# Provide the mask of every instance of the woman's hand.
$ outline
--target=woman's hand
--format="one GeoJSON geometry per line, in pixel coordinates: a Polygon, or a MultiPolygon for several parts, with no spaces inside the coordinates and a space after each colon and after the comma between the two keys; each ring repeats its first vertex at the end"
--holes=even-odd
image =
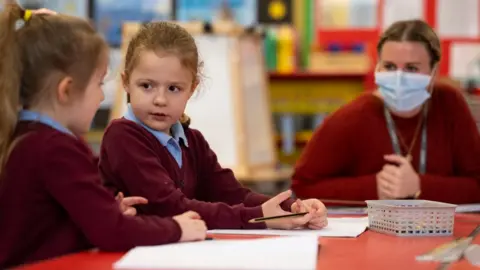
{"type": "Polygon", "coordinates": [[[381,199],[393,199],[406,198],[415,195],[420,189],[420,178],[413,168],[409,160],[403,156],[395,155],[388,155],[384,157],[387,162],[398,164],[398,166],[388,164],[384,165],[382,170],[376,175],[378,197],[381,199]]]}

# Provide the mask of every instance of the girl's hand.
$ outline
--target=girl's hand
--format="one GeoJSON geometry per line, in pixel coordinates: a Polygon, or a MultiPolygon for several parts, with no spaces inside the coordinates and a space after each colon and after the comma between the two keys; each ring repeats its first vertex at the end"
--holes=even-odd
{"type": "Polygon", "coordinates": [[[198,213],[191,211],[187,212],[173,217],[173,218],[179,225],[181,229],[182,233],[180,240],[180,242],[194,241],[205,240],[206,236],[207,227],[204,221],[203,221],[198,213]]]}
{"type": "Polygon", "coordinates": [[[38,13],[38,15],[42,14],[51,15],[57,15],[57,12],[44,8],[40,8],[42,9],[32,10],[31,10],[33,15],[37,15],[38,13]]]}
{"type": "MultiPolygon", "coordinates": [[[[284,229],[293,229],[305,226],[313,217],[313,211],[301,217],[284,218],[266,221],[267,228],[284,229]]],[[[283,210],[280,205],[283,201],[287,200],[292,194],[290,190],[283,192],[272,198],[266,202],[262,206],[263,216],[265,217],[283,215],[290,214],[292,213],[283,210]]]]}
{"type": "Polygon", "coordinates": [[[312,199],[302,200],[298,199],[291,207],[291,211],[294,213],[309,212],[313,213],[312,218],[307,224],[308,228],[313,229],[320,229],[328,225],[327,214],[327,210],[324,204],[320,200],[316,199],[312,199]]]}
{"type": "Polygon", "coordinates": [[[137,196],[129,197],[124,197],[123,193],[119,192],[116,197],[116,199],[119,204],[120,209],[124,215],[132,216],[136,216],[137,210],[132,206],[139,204],[147,204],[148,200],[142,197],[135,197],[137,196]]]}

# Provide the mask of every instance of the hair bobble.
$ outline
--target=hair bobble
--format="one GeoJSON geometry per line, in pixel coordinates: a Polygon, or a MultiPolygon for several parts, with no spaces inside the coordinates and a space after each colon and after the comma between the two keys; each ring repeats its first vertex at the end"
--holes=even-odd
{"type": "Polygon", "coordinates": [[[24,9],[23,15],[23,17],[22,15],[24,21],[26,22],[30,21],[29,20],[32,16],[32,10],[26,9],[25,11],[24,9]]]}

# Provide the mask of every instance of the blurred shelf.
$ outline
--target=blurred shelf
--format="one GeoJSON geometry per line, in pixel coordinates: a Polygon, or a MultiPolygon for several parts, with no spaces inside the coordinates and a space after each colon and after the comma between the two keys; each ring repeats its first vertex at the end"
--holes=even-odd
{"type": "Polygon", "coordinates": [[[273,169],[263,169],[249,173],[250,174],[243,174],[238,172],[234,172],[235,176],[239,182],[246,183],[251,183],[255,182],[259,183],[264,182],[278,182],[289,181],[293,172],[293,167],[283,167],[285,168],[273,169]]]}
{"type": "MultiPolygon", "coordinates": [[[[295,140],[297,143],[301,143],[303,144],[309,141],[311,138],[313,134],[313,130],[311,131],[302,131],[296,132],[295,136],[295,140]]],[[[278,142],[282,140],[282,136],[279,134],[278,133],[275,137],[276,141],[278,142]]]]}
{"type": "Polygon", "coordinates": [[[354,80],[363,79],[368,75],[365,73],[325,73],[305,72],[283,73],[273,72],[269,72],[269,79],[272,80],[317,80],[340,79],[356,79],[354,80]]]}
{"type": "Polygon", "coordinates": [[[85,139],[89,143],[101,143],[103,137],[104,131],[105,130],[93,130],[89,131],[85,139]]]}

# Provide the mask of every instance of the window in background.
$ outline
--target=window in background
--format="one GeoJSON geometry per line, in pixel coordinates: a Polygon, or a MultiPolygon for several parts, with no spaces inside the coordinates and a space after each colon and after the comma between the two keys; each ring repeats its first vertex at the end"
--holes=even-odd
{"type": "MultiPolygon", "coordinates": [[[[45,8],[53,10],[63,14],[67,14],[72,16],[76,16],[84,18],[88,18],[89,14],[88,5],[89,0],[18,0],[18,3],[23,7],[27,9],[34,9],[45,8]]],[[[2,6],[0,5],[0,11],[2,6]]]]}
{"type": "Polygon", "coordinates": [[[257,0],[176,0],[176,20],[185,22],[195,20],[206,21],[210,22],[216,19],[220,13],[222,7],[226,5],[231,9],[236,22],[247,26],[257,24],[256,12],[257,0]]]}
{"type": "Polygon", "coordinates": [[[172,0],[95,0],[93,8],[93,17],[98,31],[103,34],[110,45],[114,47],[119,47],[121,43],[122,25],[123,21],[135,21],[146,22],[164,20],[172,20],[173,10],[172,0]]]}
{"type": "Polygon", "coordinates": [[[58,12],[63,14],[67,14],[72,16],[76,16],[84,18],[88,18],[89,16],[88,0],[44,0],[44,3],[45,1],[44,7],[58,12]]]}
{"type": "Polygon", "coordinates": [[[103,90],[105,97],[99,108],[105,109],[109,109],[114,103],[117,94],[121,86],[121,75],[122,57],[122,53],[120,49],[116,48],[112,48],[110,51],[110,55],[108,71],[105,77],[104,81],[103,90]]]}
{"type": "Polygon", "coordinates": [[[479,0],[458,0],[454,1],[448,0],[438,0],[436,13],[437,19],[437,31],[441,38],[478,38],[480,34],[479,23],[480,23],[479,16],[479,0]]]}
{"type": "Polygon", "coordinates": [[[384,4],[383,17],[383,29],[385,29],[395,22],[401,20],[420,19],[424,19],[424,12],[425,0],[385,0],[384,4]]]}
{"type": "Polygon", "coordinates": [[[376,28],[377,24],[377,0],[316,0],[316,9],[318,16],[317,23],[319,28],[326,29],[337,29],[360,28],[376,28]]]}

